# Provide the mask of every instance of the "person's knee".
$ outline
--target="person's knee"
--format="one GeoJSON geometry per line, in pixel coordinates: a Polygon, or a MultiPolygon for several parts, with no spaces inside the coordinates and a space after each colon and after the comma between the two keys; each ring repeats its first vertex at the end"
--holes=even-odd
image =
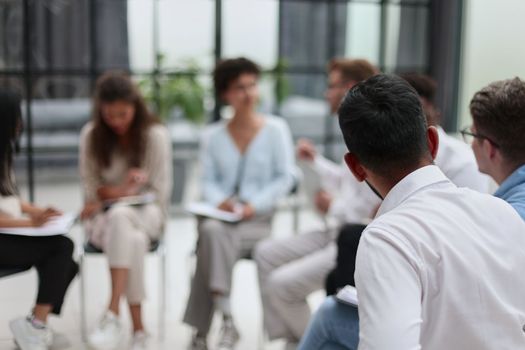
{"type": "Polygon", "coordinates": [[[201,222],[198,227],[199,239],[206,240],[217,238],[221,233],[223,231],[224,225],[223,223],[217,220],[214,220],[208,219],[201,222]]]}
{"type": "Polygon", "coordinates": [[[136,215],[136,214],[132,208],[124,206],[116,206],[109,209],[107,214],[110,224],[122,221],[123,220],[129,220],[132,216],[136,215]]]}
{"type": "Polygon", "coordinates": [[[316,312],[316,319],[323,320],[329,320],[334,318],[337,312],[338,304],[338,302],[334,299],[336,298],[332,296],[328,297],[323,301],[319,307],[316,312]]]}
{"type": "Polygon", "coordinates": [[[276,299],[282,303],[293,303],[299,300],[303,299],[304,295],[301,291],[301,287],[296,276],[291,275],[283,269],[278,269],[273,272],[270,275],[267,282],[267,288],[270,292],[272,299],[276,299]]]}
{"type": "Polygon", "coordinates": [[[72,257],[73,252],[74,248],[74,244],[72,240],[67,237],[63,236],[56,236],[57,238],[56,242],[54,243],[60,253],[60,255],[67,257],[72,257]]]}
{"type": "Polygon", "coordinates": [[[253,259],[257,265],[258,269],[265,268],[267,262],[269,257],[272,253],[273,249],[272,248],[275,241],[271,239],[265,239],[257,244],[254,248],[253,253],[253,259]]]}

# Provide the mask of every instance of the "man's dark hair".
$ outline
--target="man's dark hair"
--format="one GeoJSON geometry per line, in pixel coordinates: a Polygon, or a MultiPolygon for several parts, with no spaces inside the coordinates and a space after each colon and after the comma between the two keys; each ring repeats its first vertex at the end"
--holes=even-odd
{"type": "Polygon", "coordinates": [[[338,111],[340,126],[342,130],[345,142],[350,152],[354,154],[364,166],[381,176],[389,177],[403,171],[409,170],[418,165],[423,158],[427,156],[431,159],[427,141],[427,124],[418,95],[414,89],[404,80],[398,76],[380,74],[370,78],[354,86],[346,95],[338,111]]]}
{"type": "Polygon", "coordinates": [[[405,80],[415,89],[419,96],[427,101],[427,104],[423,104],[423,108],[427,118],[427,123],[430,125],[439,125],[441,117],[440,112],[434,104],[435,95],[436,93],[437,85],[436,81],[429,76],[424,74],[418,73],[404,73],[399,75],[399,76],[405,80]]]}
{"type": "Polygon", "coordinates": [[[429,101],[429,102],[434,103],[434,101],[437,85],[436,81],[429,76],[424,74],[416,73],[404,73],[399,76],[407,81],[416,91],[420,97],[422,97],[429,101]]]}
{"type": "Polygon", "coordinates": [[[259,76],[261,71],[258,65],[249,59],[242,57],[229,59],[220,61],[216,66],[213,73],[213,77],[215,92],[220,98],[229,87],[229,85],[243,74],[252,74],[259,76]]]}
{"type": "Polygon", "coordinates": [[[494,82],[475,93],[470,103],[470,112],[475,124],[477,133],[485,136],[498,145],[501,152],[505,159],[513,165],[518,166],[525,163],[525,82],[517,77],[516,78],[494,82]]]}

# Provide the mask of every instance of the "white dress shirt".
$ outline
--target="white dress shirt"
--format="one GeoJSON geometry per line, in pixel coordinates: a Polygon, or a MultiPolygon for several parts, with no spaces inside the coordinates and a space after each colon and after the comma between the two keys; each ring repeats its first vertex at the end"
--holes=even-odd
{"type": "Polygon", "coordinates": [[[458,188],[435,166],[426,166],[408,175],[389,192],[378,211],[377,217],[364,231],[358,248],[355,279],[359,298],[360,336],[359,350],[391,350],[464,350],[525,349],[525,279],[522,269],[525,264],[525,223],[512,207],[501,199],[464,188],[458,188]]]}
{"type": "Polygon", "coordinates": [[[438,152],[435,159],[435,163],[452,182],[459,187],[466,187],[484,193],[489,193],[491,178],[479,172],[473,151],[469,145],[449,135],[440,127],[438,127],[439,141],[439,145],[438,152]]]}

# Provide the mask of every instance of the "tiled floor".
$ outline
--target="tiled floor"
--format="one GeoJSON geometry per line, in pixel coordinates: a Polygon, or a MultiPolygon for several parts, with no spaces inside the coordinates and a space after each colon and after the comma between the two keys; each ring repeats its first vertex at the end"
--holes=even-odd
{"type": "MultiPolygon", "coordinates": [[[[165,310],[167,323],[166,336],[164,341],[159,341],[157,328],[159,282],[158,277],[158,259],[154,256],[148,257],[146,265],[146,280],[149,297],[145,305],[145,318],[147,327],[152,336],[150,350],[173,350],[186,349],[192,331],[181,320],[188,294],[192,265],[191,255],[196,239],[195,223],[193,218],[180,215],[170,219],[167,231],[166,242],[168,253],[167,306],[165,310]]],[[[255,266],[253,262],[242,260],[235,267],[232,297],[233,314],[242,336],[237,348],[239,350],[259,349],[259,342],[262,336],[261,313],[255,266]]],[[[8,350],[15,349],[8,326],[8,320],[26,314],[34,301],[37,279],[34,270],[22,274],[0,280],[0,350],[8,350]]],[[[88,257],[86,265],[87,291],[88,308],[87,312],[88,326],[92,326],[100,316],[106,305],[109,291],[109,279],[105,258],[98,257],[88,257]]],[[[64,334],[72,345],[68,349],[88,349],[82,342],[80,329],[79,294],[79,283],[78,279],[73,282],[66,300],[62,317],[50,319],[51,325],[57,331],[64,334]]],[[[76,210],[80,208],[80,198],[78,184],[56,184],[38,187],[37,198],[44,204],[51,203],[64,210],[76,210]]],[[[283,210],[275,216],[273,237],[284,237],[292,234],[292,219],[289,211],[283,210]]],[[[300,227],[307,227],[316,220],[315,215],[303,210],[300,215],[300,227]]],[[[263,349],[274,350],[281,349],[284,343],[277,341],[265,343],[263,349]]],[[[75,227],[71,235],[77,244],[82,242],[81,227],[75,227]]],[[[215,322],[210,337],[210,345],[214,344],[219,330],[219,322],[215,322]]],[[[310,301],[313,306],[318,305],[323,296],[321,291],[311,296],[310,301]]],[[[123,321],[129,326],[128,316],[123,303],[123,321]]],[[[127,349],[125,341],[120,349],[127,349]]]]}

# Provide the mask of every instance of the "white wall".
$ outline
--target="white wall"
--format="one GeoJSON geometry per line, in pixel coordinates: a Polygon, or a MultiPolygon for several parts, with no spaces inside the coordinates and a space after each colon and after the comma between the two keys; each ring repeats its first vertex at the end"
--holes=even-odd
{"type": "Polygon", "coordinates": [[[470,125],[471,121],[468,109],[468,105],[474,93],[492,81],[506,79],[518,76],[525,80],[525,1],[521,0],[466,0],[463,35],[462,72],[460,87],[459,127],[470,125]]]}

